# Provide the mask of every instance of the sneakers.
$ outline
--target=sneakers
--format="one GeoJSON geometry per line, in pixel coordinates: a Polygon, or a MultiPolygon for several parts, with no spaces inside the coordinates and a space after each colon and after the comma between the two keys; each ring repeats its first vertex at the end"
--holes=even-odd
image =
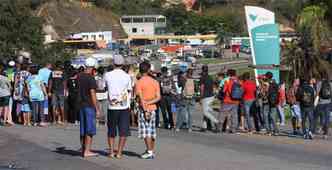
{"type": "Polygon", "coordinates": [[[308,134],[308,139],[313,140],[313,135],[311,131],[309,131],[308,134]]]}
{"type": "Polygon", "coordinates": [[[142,159],[154,159],[155,156],[152,151],[148,151],[143,154],[141,156],[142,159]]]}

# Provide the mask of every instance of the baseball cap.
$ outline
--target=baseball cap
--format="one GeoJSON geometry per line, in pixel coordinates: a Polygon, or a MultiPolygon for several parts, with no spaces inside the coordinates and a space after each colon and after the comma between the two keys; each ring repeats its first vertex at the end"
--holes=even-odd
{"type": "Polygon", "coordinates": [[[122,55],[115,55],[113,58],[113,64],[118,65],[122,65],[126,62],[125,61],[122,55]]]}
{"type": "Polygon", "coordinates": [[[8,65],[12,67],[16,66],[15,65],[15,61],[12,60],[8,62],[8,65]]]}
{"type": "Polygon", "coordinates": [[[85,66],[88,67],[96,67],[97,63],[96,59],[89,57],[91,58],[87,58],[85,61],[85,66]]]}

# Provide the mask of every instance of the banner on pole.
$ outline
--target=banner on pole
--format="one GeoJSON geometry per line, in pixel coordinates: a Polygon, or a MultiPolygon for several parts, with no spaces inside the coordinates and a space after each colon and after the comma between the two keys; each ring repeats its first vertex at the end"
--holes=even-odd
{"type": "MultiPolygon", "coordinates": [[[[248,27],[248,32],[250,37],[250,41],[253,61],[253,66],[268,65],[280,65],[280,43],[279,41],[280,37],[279,32],[279,28],[277,24],[275,24],[275,14],[272,12],[263,8],[251,6],[245,6],[246,19],[248,27]]],[[[276,67],[275,69],[255,69],[256,78],[260,75],[264,74],[269,71],[272,72],[276,81],[279,82],[280,78],[279,68],[276,67]]]]}

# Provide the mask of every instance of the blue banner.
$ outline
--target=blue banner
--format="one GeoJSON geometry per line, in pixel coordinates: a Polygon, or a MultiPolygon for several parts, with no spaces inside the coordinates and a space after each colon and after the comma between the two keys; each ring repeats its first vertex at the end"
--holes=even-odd
{"type": "Polygon", "coordinates": [[[280,73],[279,69],[280,61],[280,41],[279,26],[276,24],[266,24],[253,28],[251,31],[251,35],[253,45],[253,49],[255,60],[255,65],[258,67],[257,72],[258,76],[264,74],[269,71],[273,73],[275,81],[280,83],[280,73]],[[259,67],[262,66],[266,66],[275,67],[271,69],[260,69],[259,67]]]}

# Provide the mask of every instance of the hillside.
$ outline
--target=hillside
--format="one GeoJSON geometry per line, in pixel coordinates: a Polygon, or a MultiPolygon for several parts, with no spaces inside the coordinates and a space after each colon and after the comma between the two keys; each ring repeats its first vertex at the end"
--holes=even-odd
{"type": "Polygon", "coordinates": [[[56,1],[50,1],[45,3],[36,10],[36,15],[43,17],[45,20],[45,24],[52,26],[55,31],[57,35],[52,35],[62,38],[70,33],[83,32],[104,31],[113,30],[113,37],[117,39],[126,37],[126,35],[119,23],[119,17],[114,14],[110,11],[98,8],[94,6],[84,7],[86,8],[81,7],[80,3],[76,1],[60,0],[56,1]]]}

